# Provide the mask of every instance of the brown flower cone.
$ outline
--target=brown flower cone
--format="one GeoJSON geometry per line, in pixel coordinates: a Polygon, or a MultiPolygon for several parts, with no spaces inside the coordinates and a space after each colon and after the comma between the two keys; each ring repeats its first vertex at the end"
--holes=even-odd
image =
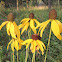
{"type": "Polygon", "coordinates": [[[8,21],[14,21],[14,17],[13,13],[9,13],[7,17],[8,21]]]}
{"type": "Polygon", "coordinates": [[[38,40],[39,39],[40,41],[41,37],[37,34],[33,34],[32,37],[33,40],[38,40]]]}
{"type": "Polygon", "coordinates": [[[32,19],[34,18],[34,14],[32,13],[30,13],[29,18],[32,19]]]}
{"type": "Polygon", "coordinates": [[[56,19],[57,17],[57,13],[55,9],[52,9],[49,13],[49,19],[56,19]]]}

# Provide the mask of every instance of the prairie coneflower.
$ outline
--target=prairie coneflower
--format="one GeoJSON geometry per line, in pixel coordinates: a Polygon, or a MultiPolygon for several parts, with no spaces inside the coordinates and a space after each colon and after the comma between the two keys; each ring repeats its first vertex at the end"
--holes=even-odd
{"type": "Polygon", "coordinates": [[[43,22],[40,24],[35,29],[39,27],[40,27],[38,33],[40,32],[40,35],[42,37],[43,32],[46,27],[50,21],[51,22],[51,29],[54,34],[60,40],[62,39],[62,36],[60,34],[62,32],[62,23],[59,20],[56,20],[56,17],[57,17],[57,13],[55,9],[53,9],[49,12],[49,20],[47,20],[47,21],[43,22]],[[41,31],[41,32],[40,31],[41,31]]]}
{"type": "Polygon", "coordinates": [[[28,28],[30,25],[30,27],[35,34],[36,34],[36,30],[34,30],[35,26],[34,22],[35,23],[37,24],[35,25],[41,24],[35,19],[34,18],[34,14],[32,13],[30,13],[29,18],[25,18],[21,20],[21,23],[23,23],[19,25],[19,29],[22,28],[21,35],[26,29],[26,32],[28,28]]]}
{"type": "Polygon", "coordinates": [[[44,48],[46,49],[45,45],[44,44],[42,41],[40,41],[40,36],[36,34],[34,34],[32,35],[32,39],[28,39],[23,42],[22,45],[25,45],[26,44],[26,50],[30,44],[31,43],[30,49],[33,54],[35,52],[35,50],[39,51],[39,49],[42,51],[42,55],[44,54],[44,48]],[[43,48],[44,47],[44,48],[43,48]]]}
{"type": "Polygon", "coordinates": [[[11,48],[13,52],[14,51],[14,47],[17,51],[20,50],[22,45],[22,44],[20,43],[24,41],[20,39],[16,39],[12,38],[12,39],[8,44],[7,49],[8,49],[10,44],[11,44],[11,48]]]}
{"type": "Polygon", "coordinates": [[[14,15],[11,13],[9,13],[7,17],[8,21],[3,22],[0,26],[0,31],[4,25],[6,25],[7,33],[10,37],[10,33],[12,37],[15,38],[20,38],[20,32],[18,27],[14,20],[14,15]]]}

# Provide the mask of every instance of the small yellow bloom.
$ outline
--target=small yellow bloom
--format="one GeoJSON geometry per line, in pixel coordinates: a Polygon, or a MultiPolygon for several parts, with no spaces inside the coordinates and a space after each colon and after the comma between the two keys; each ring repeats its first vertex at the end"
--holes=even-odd
{"type": "Polygon", "coordinates": [[[40,27],[38,33],[40,32],[40,35],[42,37],[43,32],[46,27],[50,21],[51,22],[51,29],[54,34],[60,40],[62,39],[62,36],[60,34],[62,32],[62,23],[59,20],[56,20],[56,17],[57,17],[57,12],[55,11],[55,9],[53,9],[49,12],[49,20],[47,20],[47,21],[43,22],[40,24],[35,29],[39,27],[40,27]],[[41,31],[41,32],[40,31],[41,31]]]}
{"type": "Polygon", "coordinates": [[[22,28],[21,35],[26,29],[26,32],[29,26],[36,35],[36,30],[34,30],[35,26],[34,22],[35,23],[37,24],[35,25],[41,24],[35,19],[34,18],[34,14],[32,13],[30,13],[29,18],[22,19],[21,22],[22,24],[19,25],[19,29],[22,28]]]}
{"type": "Polygon", "coordinates": [[[10,44],[11,44],[11,48],[13,52],[14,51],[14,47],[17,51],[21,49],[22,45],[21,43],[24,41],[20,39],[15,39],[13,38],[8,44],[7,49],[8,49],[10,44]]]}
{"type": "Polygon", "coordinates": [[[42,50],[42,56],[44,53],[44,47],[46,50],[46,48],[43,42],[39,40],[40,38],[37,34],[33,34],[35,35],[32,35],[32,39],[28,39],[23,42],[22,45],[25,45],[26,43],[26,50],[30,44],[31,43],[30,49],[32,53],[34,53],[36,49],[38,52],[40,48],[41,52],[42,50]]]}
{"type": "Polygon", "coordinates": [[[10,33],[12,37],[15,38],[20,38],[20,31],[17,25],[14,20],[14,17],[12,13],[9,13],[7,17],[8,19],[8,21],[3,22],[0,26],[0,31],[4,25],[6,25],[7,33],[10,37],[10,33]]]}

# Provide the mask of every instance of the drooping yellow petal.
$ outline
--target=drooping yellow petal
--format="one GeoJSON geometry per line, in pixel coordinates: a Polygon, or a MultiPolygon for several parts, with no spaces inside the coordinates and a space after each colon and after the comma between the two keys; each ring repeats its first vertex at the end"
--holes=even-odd
{"type": "Polygon", "coordinates": [[[21,44],[23,45],[27,43],[32,41],[32,39],[28,39],[26,40],[21,44]]]}
{"type": "Polygon", "coordinates": [[[0,27],[0,31],[4,25],[8,23],[8,21],[6,21],[2,23],[0,27]]]}
{"type": "Polygon", "coordinates": [[[13,23],[11,23],[10,30],[11,36],[14,38],[16,38],[16,36],[13,23]]]}
{"type": "Polygon", "coordinates": [[[14,40],[11,44],[11,48],[13,52],[14,50],[14,40]]]}
{"type": "Polygon", "coordinates": [[[58,20],[56,20],[57,24],[59,25],[60,33],[62,32],[62,23],[58,20]]]}
{"type": "Polygon", "coordinates": [[[25,25],[21,24],[18,26],[19,28],[20,29],[25,25]]]}
{"type": "Polygon", "coordinates": [[[39,22],[35,19],[32,20],[35,21],[36,24],[39,25],[41,23],[39,22]]]}
{"type": "Polygon", "coordinates": [[[35,26],[34,27],[34,22],[31,18],[30,22],[30,26],[34,33],[36,34],[36,30],[34,30],[35,26]]]}
{"type": "Polygon", "coordinates": [[[31,44],[31,48],[30,48],[32,52],[33,54],[34,52],[34,46],[35,48],[34,44],[34,40],[31,44]]]}
{"type": "Polygon", "coordinates": [[[60,40],[62,39],[62,35],[61,37],[60,32],[59,26],[56,21],[53,20],[51,23],[51,28],[55,36],[60,40]]]}
{"type": "Polygon", "coordinates": [[[29,23],[27,23],[26,30],[26,32],[29,26],[29,23]]]}
{"type": "Polygon", "coordinates": [[[43,25],[41,25],[39,29],[38,33],[39,35],[39,33],[43,27],[43,25]]]}
{"type": "Polygon", "coordinates": [[[11,44],[12,40],[8,43],[7,49],[8,49],[10,44],[11,44]]]}
{"type": "Polygon", "coordinates": [[[10,26],[11,26],[9,21],[6,25],[7,31],[7,33],[10,37],[10,26]]]}
{"type": "Polygon", "coordinates": [[[42,41],[38,40],[43,46],[46,50],[46,47],[44,43],[42,41]]]}
{"type": "Polygon", "coordinates": [[[26,46],[26,50],[27,49],[29,45],[32,41],[29,41],[26,46]]]}
{"type": "Polygon", "coordinates": [[[17,51],[19,50],[19,46],[17,40],[14,41],[14,46],[17,51]]]}
{"type": "Polygon", "coordinates": [[[42,52],[43,54],[44,50],[42,44],[37,40],[38,45],[40,49],[42,52]]]}
{"type": "Polygon", "coordinates": [[[14,27],[14,31],[17,38],[20,38],[20,31],[16,23],[14,21],[13,23],[14,27]]]}
{"type": "Polygon", "coordinates": [[[35,51],[36,43],[34,39],[33,42],[33,48],[32,53],[36,52],[35,51]]]}
{"type": "Polygon", "coordinates": [[[20,39],[19,42],[19,48],[20,50],[22,46],[22,42],[24,42],[24,41],[20,39]]]}
{"type": "Polygon", "coordinates": [[[50,21],[51,20],[47,20],[45,24],[44,22],[44,27],[42,29],[40,33],[40,37],[42,37],[43,32],[46,27],[50,21]]]}
{"type": "Polygon", "coordinates": [[[29,25],[29,23],[27,23],[23,28],[21,32],[21,34],[26,30],[29,25]]]}
{"type": "Polygon", "coordinates": [[[23,22],[27,21],[31,18],[26,18],[22,19],[20,23],[23,22]]]}

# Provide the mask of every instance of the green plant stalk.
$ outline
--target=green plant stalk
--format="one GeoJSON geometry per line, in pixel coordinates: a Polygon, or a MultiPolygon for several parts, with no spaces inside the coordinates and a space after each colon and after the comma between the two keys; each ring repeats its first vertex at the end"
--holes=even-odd
{"type": "MultiPolygon", "coordinates": [[[[14,62],[14,50],[13,52],[13,62],[14,62]]],[[[14,43],[13,39],[12,40],[14,43]]],[[[14,46],[14,45],[13,44],[13,46],[14,46]]]]}
{"type": "MultiPolygon", "coordinates": [[[[11,62],[12,62],[12,51],[10,49],[11,57],[11,62]]],[[[9,40],[10,42],[10,38],[9,36],[9,40]]]]}
{"type": "Polygon", "coordinates": [[[0,61],[2,62],[2,46],[0,46],[0,61]]]}
{"type": "Polygon", "coordinates": [[[35,52],[33,53],[32,62],[35,62],[35,52]]]}
{"type": "Polygon", "coordinates": [[[13,52],[13,62],[14,62],[14,50],[13,52]]]}
{"type": "Polygon", "coordinates": [[[28,56],[28,49],[27,47],[26,52],[25,62],[27,62],[28,56]]]}
{"type": "Polygon", "coordinates": [[[12,50],[11,52],[11,62],[12,62],[12,50]]]}
{"type": "MultiPolygon", "coordinates": [[[[26,53],[25,62],[27,62],[28,57],[29,45],[27,49],[26,48],[26,53]]],[[[31,28],[29,28],[28,35],[28,36],[30,40],[31,32],[31,28]]]]}
{"type": "Polygon", "coordinates": [[[18,62],[18,50],[17,52],[17,62],[18,62]]]}
{"type": "Polygon", "coordinates": [[[2,62],[1,58],[1,54],[0,57],[0,61],[2,62]]]}
{"type": "Polygon", "coordinates": [[[51,26],[50,28],[50,32],[48,42],[46,53],[44,62],[46,62],[47,55],[50,42],[51,34],[51,26]]]}

